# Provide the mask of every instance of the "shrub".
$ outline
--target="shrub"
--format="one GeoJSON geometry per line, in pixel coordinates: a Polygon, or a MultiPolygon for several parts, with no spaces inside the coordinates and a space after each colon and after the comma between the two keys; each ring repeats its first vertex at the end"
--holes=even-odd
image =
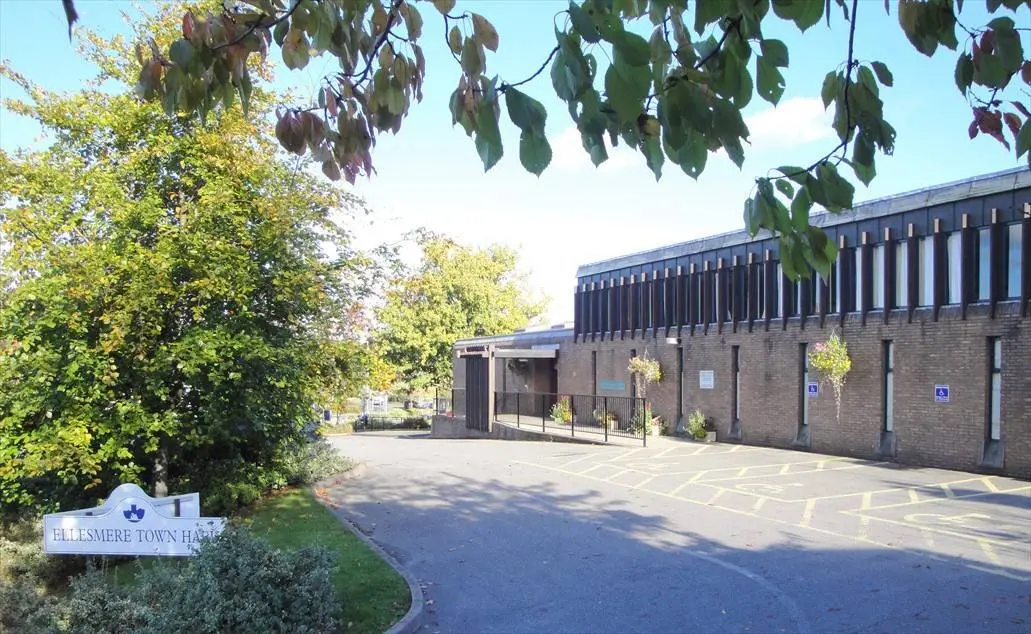
{"type": "Polygon", "coordinates": [[[560,423],[570,423],[572,420],[572,412],[569,397],[562,397],[551,407],[550,414],[553,420],[560,423]]]}
{"type": "Polygon", "coordinates": [[[41,581],[33,575],[24,574],[15,578],[0,582],[0,634],[12,633],[25,634],[41,634],[59,631],[59,605],[55,598],[44,593],[41,581]]]}
{"type": "Polygon", "coordinates": [[[328,550],[320,546],[308,547],[290,551],[280,551],[241,528],[228,528],[219,536],[203,543],[195,556],[182,565],[163,562],[138,574],[137,584],[129,596],[140,605],[151,606],[145,625],[137,630],[143,633],[188,632],[195,634],[227,632],[289,632],[306,633],[329,632],[338,630],[341,607],[332,583],[332,558],[328,550]]]}
{"type": "Polygon", "coordinates": [[[705,417],[700,409],[696,409],[688,418],[688,431],[695,439],[702,439],[706,437],[706,432],[711,431],[712,424],[710,419],[705,417]]]}
{"type": "Polygon", "coordinates": [[[324,438],[320,438],[314,441],[306,443],[296,448],[288,454],[285,462],[286,480],[289,485],[307,485],[348,470],[353,466],[353,461],[343,456],[324,438]]]}

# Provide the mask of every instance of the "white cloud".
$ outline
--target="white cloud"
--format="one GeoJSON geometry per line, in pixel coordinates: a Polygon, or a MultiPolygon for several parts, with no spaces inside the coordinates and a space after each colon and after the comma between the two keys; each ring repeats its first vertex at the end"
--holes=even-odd
{"type": "MultiPolygon", "coordinates": [[[[589,155],[583,146],[580,133],[574,125],[567,128],[557,136],[550,140],[553,152],[552,162],[548,169],[556,168],[565,171],[572,171],[595,170],[589,155]]],[[[611,146],[607,133],[604,138],[609,159],[596,168],[603,173],[622,169],[644,163],[644,156],[621,143],[616,149],[611,146]]]]}
{"type": "Polygon", "coordinates": [[[833,116],[833,110],[824,110],[822,99],[795,97],[782,102],[776,107],[772,107],[744,118],[750,132],[751,152],[792,147],[833,137],[834,133],[831,124],[833,116]]]}

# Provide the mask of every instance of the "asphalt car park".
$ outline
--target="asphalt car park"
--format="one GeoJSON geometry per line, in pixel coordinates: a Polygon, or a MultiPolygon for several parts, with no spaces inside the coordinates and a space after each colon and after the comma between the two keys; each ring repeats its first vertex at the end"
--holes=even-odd
{"type": "Polygon", "coordinates": [[[961,558],[975,567],[1031,582],[1031,483],[1010,478],[926,468],[909,468],[892,463],[739,445],[665,442],[659,447],[594,451],[587,449],[575,457],[554,456],[522,461],[527,465],[587,480],[599,481],[660,496],[674,503],[702,505],[771,522],[890,548],[918,551],[929,557],[944,556],[961,558]]]}

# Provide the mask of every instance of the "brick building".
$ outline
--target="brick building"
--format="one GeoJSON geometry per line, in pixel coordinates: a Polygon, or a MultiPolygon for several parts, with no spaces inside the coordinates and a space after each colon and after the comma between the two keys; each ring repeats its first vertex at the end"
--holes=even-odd
{"type": "Polygon", "coordinates": [[[780,271],[777,240],[764,232],[753,238],[740,231],[583,265],[578,269],[573,327],[457,342],[455,384],[465,381],[463,352],[475,349],[509,349],[495,364],[491,382],[496,393],[556,391],[563,395],[632,396],[634,388],[626,369],[630,356],[646,354],[659,360],[665,377],[646,394],[656,414],[680,423],[694,409],[715,419],[720,441],[801,449],[957,469],[994,471],[1031,478],[1031,170],[1021,168],[864,203],[845,213],[814,215],[810,220],[839,245],[839,256],[826,280],[817,274],[793,284],[780,271]],[[808,348],[826,339],[835,328],[847,343],[853,364],[842,393],[840,421],[832,391],[806,364],[808,348]],[[539,350],[517,364],[518,350],[539,350]]]}

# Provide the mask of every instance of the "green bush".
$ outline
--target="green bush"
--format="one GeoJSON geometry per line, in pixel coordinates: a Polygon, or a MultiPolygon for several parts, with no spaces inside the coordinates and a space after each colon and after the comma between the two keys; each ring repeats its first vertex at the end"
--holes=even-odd
{"type": "Polygon", "coordinates": [[[192,634],[213,634],[227,632],[264,632],[317,633],[337,631],[342,607],[332,583],[333,558],[327,548],[316,546],[282,552],[242,528],[229,528],[218,537],[205,542],[194,557],[182,560],[160,560],[149,568],[140,568],[131,587],[112,586],[101,571],[92,568],[72,578],[65,596],[43,594],[35,579],[28,574],[0,586],[0,632],[100,634],[188,632],[192,634]]]}
{"type": "Polygon", "coordinates": [[[291,485],[307,485],[348,470],[353,467],[353,462],[339,453],[325,438],[319,438],[314,441],[306,443],[296,448],[287,455],[284,466],[287,483],[291,485]]]}

